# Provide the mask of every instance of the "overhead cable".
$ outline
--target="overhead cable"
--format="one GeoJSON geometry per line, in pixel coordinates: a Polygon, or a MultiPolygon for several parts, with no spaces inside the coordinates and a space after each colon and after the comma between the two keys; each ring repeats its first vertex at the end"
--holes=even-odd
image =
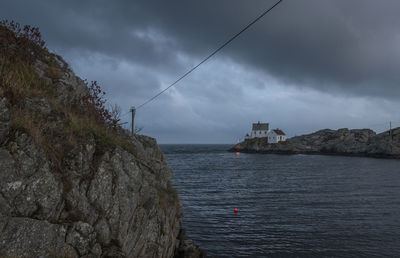
{"type": "Polygon", "coordinates": [[[271,7],[266,10],[255,19],[246,26],[218,48],[204,59],[198,64],[192,68],[167,87],[137,107],[137,109],[139,109],[145,105],[152,101],[162,94],[170,88],[177,84],[180,81],[195,70],[197,68],[204,63],[218,52],[221,50],[235,39],[241,34],[249,28],[263,17],[274,8],[284,0],[280,0],[277,2],[271,7]]]}

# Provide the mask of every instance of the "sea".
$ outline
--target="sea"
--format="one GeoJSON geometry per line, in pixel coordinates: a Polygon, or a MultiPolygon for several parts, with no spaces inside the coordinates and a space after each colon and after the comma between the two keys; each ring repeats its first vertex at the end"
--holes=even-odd
{"type": "Polygon", "coordinates": [[[168,163],[173,168],[173,187],[177,189],[182,206],[182,223],[187,232],[187,236],[208,253],[207,257],[400,257],[400,160],[316,155],[283,155],[234,153],[226,151],[233,145],[161,145],[168,163]]]}

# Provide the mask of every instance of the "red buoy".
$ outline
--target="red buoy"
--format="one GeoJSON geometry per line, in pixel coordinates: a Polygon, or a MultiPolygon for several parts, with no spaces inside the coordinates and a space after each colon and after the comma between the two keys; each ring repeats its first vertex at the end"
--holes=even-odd
{"type": "Polygon", "coordinates": [[[237,208],[234,208],[234,212],[237,213],[238,209],[237,211],[237,208]]]}

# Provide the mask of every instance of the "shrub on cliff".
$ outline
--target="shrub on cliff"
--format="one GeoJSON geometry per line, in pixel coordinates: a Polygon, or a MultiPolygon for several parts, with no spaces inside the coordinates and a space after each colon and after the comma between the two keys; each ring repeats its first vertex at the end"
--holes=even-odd
{"type": "Polygon", "coordinates": [[[84,81],[81,86],[87,90],[79,95],[75,92],[66,88],[57,89],[57,85],[66,80],[65,76],[69,76],[69,67],[59,56],[49,52],[38,28],[27,25],[23,26],[13,21],[3,20],[0,23],[0,95],[5,96],[10,103],[13,120],[13,125],[16,130],[23,130],[27,132],[45,149],[52,154],[61,152],[58,156],[58,160],[62,159],[63,153],[68,152],[77,141],[88,133],[93,134],[101,147],[106,148],[120,145],[131,152],[133,148],[127,142],[126,136],[120,134],[118,114],[109,111],[106,107],[106,94],[97,82],[93,80],[90,84],[84,81]],[[58,126],[54,126],[54,121],[23,104],[25,99],[39,99],[43,99],[49,105],[52,111],[64,114],[65,121],[58,126]],[[62,142],[63,151],[54,150],[55,143],[51,140],[56,138],[62,142]],[[68,103],[58,101],[60,94],[69,94],[68,103]]]}
{"type": "Polygon", "coordinates": [[[9,59],[17,59],[28,60],[32,62],[36,58],[38,58],[47,52],[45,46],[44,40],[42,40],[41,35],[39,28],[28,25],[21,26],[19,23],[13,21],[3,20],[0,23],[0,36],[1,56],[5,57],[9,59]]]}

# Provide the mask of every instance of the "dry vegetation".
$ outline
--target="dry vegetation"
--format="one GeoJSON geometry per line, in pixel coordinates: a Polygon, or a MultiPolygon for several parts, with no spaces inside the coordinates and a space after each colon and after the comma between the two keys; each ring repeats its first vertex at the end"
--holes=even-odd
{"type": "Polygon", "coordinates": [[[156,188],[160,206],[164,211],[166,213],[168,213],[168,207],[175,207],[177,214],[178,217],[181,217],[181,205],[179,202],[178,196],[178,192],[169,184],[168,184],[166,189],[163,188],[156,185],[155,188],[156,188]]]}
{"type": "MultiPolygon", "coordinates": [[[[144,140],[139,137],[135,139],[131,137],[118,125],[120,112],[115,105],[110,112],[106,107],[105,93],[95,81],[86,84],[88,91],[83,95],[78,95],[66,85],[60,84],[67,87],[61,92],[67,94],[68,103],[59,98],[60,90],[59,83],[65,74],[68,67],[58,57],[47,50],[38,29],[27,26],[22,27],[17,23],[5,21],[0,21],[0,98],[6,97],[8,108],[11,113],[12,130],[9,134],[9,141],[7,145],[11,154],[14,150],[13,143],[19,134],[25,133],[30,135],[40,148],[46,152],[52,171],[60,178],[63,185],[62,195],[65,202],[66,219],[58,220],[58,223],[68,224],[77,221],[85,221],[83,212],[73,204],[67,196],[72,189],[79,187],[74,184],[78,182],[81,188],[81,182],[92,180],[104,152],[118,146],[133,154],[139,164],[152,170],[147,161],[151,159],[151,154],[147,155],[146,148],[154,148],[154,143],[144,140]],[[75,147],[79,144],[84,144],[88,142],[88,138],[96,140],[95,152],[89,165],[92,172],[81,176],[66,172],[65,166],[70,155],[75,155],[75,147]],[[38,72],[38,67],[43,69],[38,72]]],[[[168,183],[167,187],[160,185],[156,186],[159,205],[165,211],[166,217],[170,217],[170,207],[175,208],[178,218],[180,214],[180,205],[176,191],[168,183]]],[[[113,193],[114,195],[117,178],[113,173],[113,193]]],[[[101,210],[97,212],[102,217],[106,211],[101,210]]],[[[173,216],[173,224],[177,220],[173,216]]],[[[161,231],[165,228],[161,226],[161,231]]]]}
{"type": "Polygon", "coordinates": [[[56,56],[48,51],[38,29],[30,26],[21,26],[16,22],[0,21],[0,94],[6,97],[9,102],[14,131],[26,131],[37,143],[60,163],[64,155],[78,143],[80,139],[90,133],[94,135],[99,152],[118,145],[133,154],[134,148],[125,135],[118,133],[119,114],[110,112],[105,106],[106,102],[105,93],[95,81],[87,85],[89,90],[88,94],[74,99],[67,105],[58,103],[54,86],[46,80],[40,78],[34,68],[34,64],[39,60],[48,66],[44,75],[51,79],[58,79],[62,77],[64,68],[55,60],[56,56]],[[53,114],[44,115],[26,107],[22,104],[24,99],[44,98],[50,106],[53,114]],[[55,118],[64,118],[60,121],[55,118]]]}

